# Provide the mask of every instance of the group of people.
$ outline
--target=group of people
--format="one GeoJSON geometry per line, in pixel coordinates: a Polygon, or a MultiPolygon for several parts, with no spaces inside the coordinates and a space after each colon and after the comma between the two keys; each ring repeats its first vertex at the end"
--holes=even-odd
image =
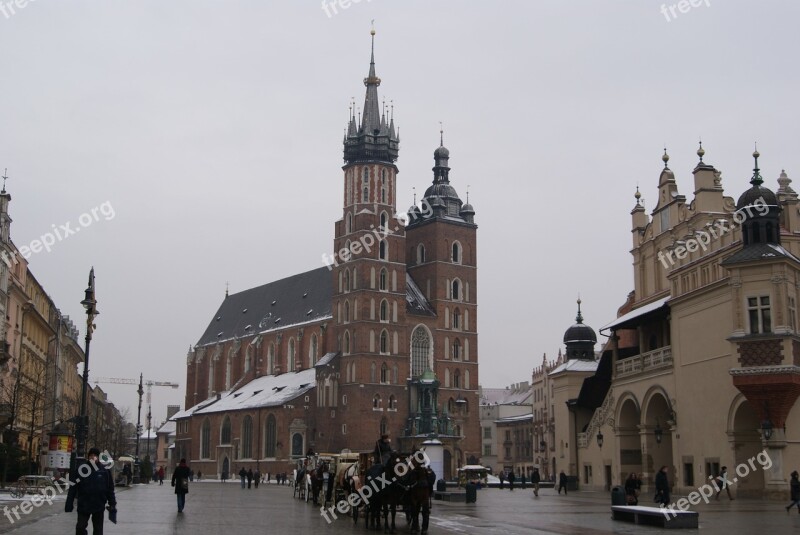
{"type": "Polygon", "coordinates": [[[243,466],[239,472],[240,479],[241,483],[241,488],[244,489],[245,487],[245,482],[246,482],[248,490],[252,485],[254,481],[257,489],[261,480],[261,474],[257,467],[254,473],[251,467],[246,471],[243,466]]]}

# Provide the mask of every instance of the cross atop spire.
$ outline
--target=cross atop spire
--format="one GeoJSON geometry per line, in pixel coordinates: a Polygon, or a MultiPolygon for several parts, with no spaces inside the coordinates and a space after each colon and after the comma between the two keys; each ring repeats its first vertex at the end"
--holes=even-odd
{"type": "Polygon", "coordinates": [[[370,31],[371,39],[371,52],[368,76],[363,81],[366,91],[362,115],[356,108],[357,122],[351,115],[347,136],[344,143],[344,158],[347,163],[352,163],[358,161],[378,161],[393,162],[397,160],[399,145],[399,131],[396,131],[393,119],[393,104],[390,100],[391,114],[387,118],[385,100],[382,106],[378,96],[378,87],[382,81],[376,76],[374,49],[375,37],[374,21],[370,31]]]}
{"type": "Polygon", "coordinates": [[[760,174],[760,170],[758,166],[758,158],[761,156],[757,149],[757,142],[755,145],[755,149],[752,155],[753,155],[755,162],[753,172],[753,176],[750,182],[753,186],[759,186],[764,182],[760,174]]]}
{"type": "Polygon", "coordinates": [[[6,187],[5,189],[7,177],[7,168],[5,168],[4,173],[2,177],[3,181],[3,185],[1,193],[5,194],[6,192],[6,187]]]}

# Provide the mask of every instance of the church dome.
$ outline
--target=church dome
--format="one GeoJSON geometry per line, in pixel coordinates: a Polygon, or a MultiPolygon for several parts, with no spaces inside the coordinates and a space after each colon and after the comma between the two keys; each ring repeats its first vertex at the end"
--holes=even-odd
{"type": "Polygon", "coordinates": [[[567,329],[563,339],[564,343],[581,342],[587,342],[596,343],[597,339],[595,331],[589,326],[582,323],[576,323],[567,329]]]}
{"type": "Polygon", "coordinates": [[[736,205],[737,210],[741,209],[747,206],[752,205],[757,202],[763,203],[769,206],[778,206],[778,201],[776,195],[768,188],[762,186],[763,180],[760,174],[760,170],[758,166],[758,160],[760,153],[756,150],[753,154],[755,161],[755,166],[753,176],[750,182],[753,186],[744,192],[739,198],[736,205]]]}
{"type": "Polygon", "coordinates": [[[446,147],[442,146],[439,146],[434,152],[434,158],[437,159],[445,159],[449,158],[449,151],[446,147]]]}
{"type": "Polygon", "coordinates": [[[578,312],[576,318],[576,323],[567,329],[562,340],[566,344],[572,343],[589,342],[596,345],[597,339],[595,331],[589,326],[584,324],[582,314],[580,309],[581,301],[582,300],[578,299],[578,312]]]}

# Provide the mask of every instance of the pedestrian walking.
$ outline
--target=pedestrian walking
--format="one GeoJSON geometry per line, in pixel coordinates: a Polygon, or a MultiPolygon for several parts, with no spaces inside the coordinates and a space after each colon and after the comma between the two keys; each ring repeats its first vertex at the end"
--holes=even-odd
{"type": "Polygon", "coordinates": [[[110,472],[99,462],[100,450],[96,448],[91,448],[88,453],[88,460],[83,462],[70,477],[70,481],[74,483],[69,489],[65,506],[65,512],[69,513],[73,511],[74,499],[78,500],[77,510],[78,520],[76,526],[76,535],[87,535],[87,529],[88,523],[91,517],[94,535],[103,535],[104,512],[105,513],[107,503],[110,515],[116,513],[116,499],[114,489],[114,483],[110,472]]]}
{"type": "Polygon", "coordinates": [[[163,482],[165,473],[164,466],[160,466],[158,471],[158,475],[159,483],[160,486],[163,486],[163,482]]]}
{"type": "Polygon", "coordinates": [[[668,469],[666,465],[664,465],[659,470],[656,476],[655,481],[656,494],[654,498],[655,503],[661,504],[665,506],[669,504],[670,496],[670,488],[667,473],[668,469]]]}
{"type": "Polygon", "coordinates": [[[257,468],[253,475],[254,484],[255,488],[258,488],[261,478],[262,477],[260,472],[257,468]]]}
{"type": "Polygon", "coordinates": [[[243,490],[245,487],[245,482],[247,474],[247,473],[244,468],[245,467],[242,467],[239,472],[241,487],[243,490]]]}
{"type": "Polygon", "coordinates": [[[799,515],[800,513],[800,481],[799,476],[797,471],[793,471],[791,474],[790,487],[790,497],[792,501],[786,508],[787,514],[789,514],[792,507],[797,505],[799,515]]]}
{"type": "Polygon", "coordinates": [[[626,497],[626,501],[627,505],[638,505],[638,495],[637,484],[638,478],[636,473],[631,473],[625,482],[624,488],[626,497]]]}
{"type": "Polygon", "coordinates": [[[252,484],[254,476],[254,474],[251,467],[246,471],[247,487],[248,489],[252,488],[252,484]]]}
{"type": "Polygon", "coordinates": [[[198,470],[197,475],[197,480],[200,481],[201,481],[202,473],[200,470],[198,470]]]}
{"type": "Polygon", "coordinates": [[[502,489],[504,488],[504,482],[505,474],[502,470],[499,474],[499,488],[502,489]]]}
{"type": "Polygon", "coordinates": [[[541,478],[538,468],[535,468],[531,477],[531,482],[533,487],[534,495],[538,497],[538,494],[541,478]]]}
{"type": "Polygon", "coordinates": [[[563,470],[562,469],[559,475],[559,482],[558,493],[560,496],[562,488],[564,490],[564,494],[567,495],[567,484],[568,480],[567,476],[563,470]]]}
{"type": "Polygon", "coordinates": [[[521,475],[520,479],[521,481],[521,488],[524,490],[526,487],[526,477],[524,471],[521,475]]]}
{"type": "Polygon", "coordinates": [[[189,491],[189,484],[190,470],[186,464],[186,460],[182,458],[173,473],[171,484],[175,489],[175,493],[177,497],[177,503],[178,513],[182,513],[185,506],[186,495],[189,491]]]}
{"type": "Polygon", "coordinates": [[[266,484],[270,484],[271,474],[268,472],[267,472],[265,480],[266,484]]]}
{"type": "Polygon", "coordinates": [[[189,479],[191,483],[192,482],[194,481],[194,477],[195,475],[193,470],[190,470],[190,475],[189,479]]]}
{"type": "Polygon", "coordinates": [[[722,466],[720,474],[717,479],[719,484],[719,488],[716,494],[716,500],[719,500],[719,496],[723,489],[726,491],[730,501],[734,500],[733,499],[730,490],[727,475],[727,466],[722,466]]]}
{"type": "Polygon", "coordinates": [[[508,481],[509,483],[510,491],[514,491],[514,484],[516,476],[513,470],[511,470],[508,475],[508,481]]]}

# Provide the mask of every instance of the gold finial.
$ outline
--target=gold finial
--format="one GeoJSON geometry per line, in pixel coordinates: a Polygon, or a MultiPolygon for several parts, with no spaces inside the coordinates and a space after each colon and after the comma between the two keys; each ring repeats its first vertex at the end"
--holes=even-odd
{"type": "Polygon", "coordinates": [[[760,154],[757,149],[757,141],[755,144],[755,149],[753,153],[753,157],[757,159],[759,156],[760,158],[760,154]]]}
{"type": "Polygon", "coordinates": [[[641,193],[639,191],[638,184],[636,187],[636,191],[634,196],[638,205],[639,205],[641,197],[641,193]]]}
{"type": "Polygon", "coordinates": [[[374,26],[374,19],[372,19],[371,22],[371,30],[370,32],[371,36],[374,36],[376,33],[374,26]]]}
{"type": "Polygon", "coordinates": [[[705,152],[702,146],[702,140],[700,140],[699,143],[699,147],[697,151],[697,155],[699,156],[700,163],[704,162],[703,161],[703,157],[705,153],[705,152]]]}
{"type": "Polygon", "coordinates": [[[667,152],[667,148],[665,146],[664,150],[664,154],[662,156],[662,160],[664,163],[665,169],[669,168],[668,167],[667,165],[670,158],[667,152]]]}

